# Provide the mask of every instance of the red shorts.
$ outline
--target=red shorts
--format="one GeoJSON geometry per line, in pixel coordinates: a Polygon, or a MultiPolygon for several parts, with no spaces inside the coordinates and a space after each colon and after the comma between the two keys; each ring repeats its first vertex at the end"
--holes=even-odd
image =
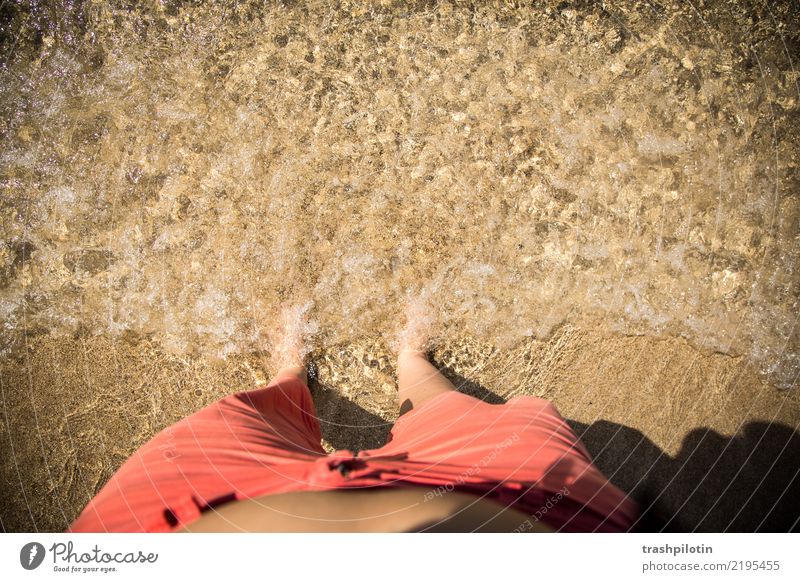
{"type": "Polygon", "coordinates": [[[422,487],[430,499],[454,490],[476,494],[512,506],[559,531],[627,531],[638,517],[638,505],[600,474],[577,436],[548,401],[532,397],[519,397],[501,405],[489,404],[457,392],[441,394],[397,419],[386,446],[356,453],[342,449],[328,456],[321,447],[321,432],[310,392],[301,380],[283,380],[269,387],[230,395],[160,432],[129,459],[94,498],[70,527],[71,532],[170,532],[194,521],[205,511],[226,502],[285,492],[374,487],[422,487]]]}

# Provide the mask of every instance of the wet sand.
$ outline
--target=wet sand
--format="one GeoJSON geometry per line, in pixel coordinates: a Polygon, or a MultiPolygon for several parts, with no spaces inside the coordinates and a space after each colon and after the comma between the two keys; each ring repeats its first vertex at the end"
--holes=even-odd
{"type": "Polygon", "coordinates": [[[466,390],[495,403],[522,393],[552,398],[614,481],[648,505],[667,528],[711,530],[790,529],[798,516],[798,337],[800,186],[798,182],[798,13],[793,3],[734,2],[617,4],[546,2],[527,9],[508,3],[209,3],[168,2],[134,8],[96,3],[54,2],[34,10],[25,4],[3,5],[0,82],[0,225],[0,382],[3,402],[0,524],[5,531],[62,529],[132,451],[158,430],[221,396],[263,382],[270,371],[260,370],[270,328],[282,303],[308,303],[317,332],[310,348],[319,375],[314,387],[328,449],[378,447],[397,413],[391,348],[409,292],[421,298],[435,319],[433,357],[466,390]]]}

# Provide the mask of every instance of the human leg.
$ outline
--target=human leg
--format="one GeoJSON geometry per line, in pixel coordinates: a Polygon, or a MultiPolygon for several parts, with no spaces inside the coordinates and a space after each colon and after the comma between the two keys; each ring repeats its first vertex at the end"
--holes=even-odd
{"type": "Polygon", "coordinates": [[[405,310],[405,326],[398,332],[396,348],[398,352],[398,395],[401,416],[412,409],[418,408],[424,403],[441,394],[456,391],[455,386],[434,366],[428,360],[425,351],[429,343],[433,319],[422,297],[409,298],[405,310]]]}
{"type": "Polygon", "coordinates": [[[279,492],[295,486],[304,478],[304,465],[325,455],[321,445],[321,433],[302,362],[301,345],[296,338],[275,338],[273,346],[284,344],[278,372],[267,387],[232,394],[168,427],[156,435],[129,458],[90,502],[71,527],[70,531],[166,531],[196,519],[202,511],[256,490],[262,493],[273,491],[279,492]]]}
{"type": "Polygon", "coordinates": [[[635,521],[638,509],[636,504],[610,483],[593,463],[582,442],[549,401],[528,396],[516,398],[503,405],[493,405],[460,393],[426,358],[423,350],[427,345],[427,334],[418,312],[412,312],[402,333],[398,366],[401,415],[392,430],[390,442],[374,453],[380,455],[406,455],[402,471],[408,474],[398,479],[431,485],[430,498],[455,490],[478,493],[529,514],[532,529],[540,519],[552,528],[567,531],[625,531],[635,521]]]}
{"type": "Polygon", "coordinates": [[[398,396],[400,404],[400,413],[403,414],[415,408],[419,408],[422,404],[443,393],[455,391],[455,386],[434,366],[428,360],[422,351],[407,349],[403,349],[398,356],[398,396]]]}

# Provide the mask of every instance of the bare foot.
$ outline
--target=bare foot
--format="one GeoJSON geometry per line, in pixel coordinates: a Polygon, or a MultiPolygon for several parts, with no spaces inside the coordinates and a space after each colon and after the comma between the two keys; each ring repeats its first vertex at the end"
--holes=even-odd
{"type": "Polygon", "coordinates": [[[269,362],[271,369],[279,371],[275,377],[285,374],[306,377],[305,360],[310,350],[310,340],[317,330],[316,324],[307,320],[307,313],[312,304],[308,303],[303,305],[283,307],[273,328],[269,333],[270,341],[270,357],[269,362]]]}
{"type": "Polygon", "coordinates": [[[429,347],[433,319],[425,300],[420,297],[410,297],[406,304],[405,317],[406,321],[404,327],[397,335],[395,346],[398,355],[403,352],[410,352],[425,353],[429,347]]]}

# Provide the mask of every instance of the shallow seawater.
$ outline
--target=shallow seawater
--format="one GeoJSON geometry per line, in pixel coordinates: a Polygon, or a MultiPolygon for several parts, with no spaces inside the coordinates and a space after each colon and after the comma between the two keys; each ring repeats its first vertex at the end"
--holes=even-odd
{"type": "Polygon", "coordinates": [[[12,356],[32,334],[108,334],[128,339],[151,337],[175,353],[219,357],[262,350],[281,305],[311,303],[318,351],[363,338],[392,340],[409,296],[422,298],[432,312],[438,337],[469,336],[503,348],[529,336],[544,337],[565,323],[629,334],[684,337],[700,349],[750,357],[775,386],[792,386],[800,369],[798,330],[798,73],[791,67],[800,35],[790,6],[752,7],[707,2],[701,17],[681,3],[621,4],[614,8],[561,2],[525,9],[500,4],[368,3],[153,2],[149,4],[56,2],[46,6],[24,3],[4,7],[0,83],[0,213],[0,348],[12,356]]]}

